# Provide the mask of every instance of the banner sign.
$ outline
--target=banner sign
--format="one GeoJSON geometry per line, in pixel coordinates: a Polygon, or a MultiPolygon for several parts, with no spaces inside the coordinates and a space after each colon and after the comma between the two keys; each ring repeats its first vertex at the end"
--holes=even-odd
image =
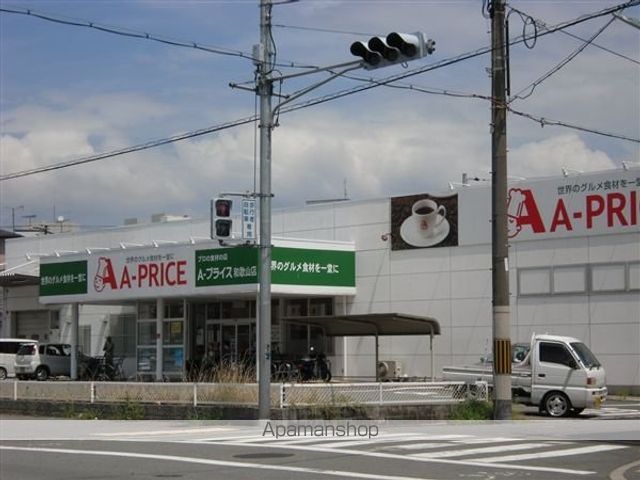
{"type": "MultiPolygon", "coordinates": [[[[271,271],[273,284],[288,285],[337,286],[355,287],[355,252],[349,251],[318,250],[277,247],[273,247],[272,252],[271,271]]],[[[196,287],[209,286],[259,283],[259,250],[254,248],[238,247],[237,248],[202,250],[196,251],[196,287]]]]}
{"type": "Polygon", "coordinates": [[[195,287],[247,284],[258,283],[258,260],[259,250],[255,248],[247,247],[201,250],[196,250],[195,255],[196,269],[195,287]]]}
{"type": "Polygon", "coordinates": [[[590,235],[604,233],[617,233],[627,231],[638,231],[640,206],[640,178],[630,172],[620,171],[597,176],[582,176],[551,181],[534,183],[529,186],[524,181],[521,185],[510,188],[508,192],[508,234],[511,239],[532,239],[574,235],[590,235]]]}
{"type": "Polygon", "coordinates": [[[403,250],[407,249],[454,246],[458,245],[458,194],[442,197],[426,194],[398,197],[391,198],[391,250],[403,250]]]}
{"type": "MultiPolygon", "coordinates": [[[[259,248],[243,246],[228,248],[199,249],[193,244],[167,247],[119,250],[89,255],[80,260],[61,262],[52,259],[42,260],[41,267],[40,296],[43,303],[71,301],[85,302],[93,301],[130,300],[142,298],[172,297],[224,293],[233,293],[228,287],[239,286],[242,293],[256,290],[259,282],[259,248]],[[224,291],[215,289],[224,286],[224,291]]],[[[336,288],[336,294],[346,294],[340,287],[355,288],[355,252],[351,250],[339,250],[272,247],[272,284],[297,287],[292,289],[291,293],[298,293],[299,288],[312,287],[336,288]]]]}
{"type": "Polygon", "coordinates": [[[46,296],[82,294],[87,294],[87,260],[49,264],[42,264],[40,268],[40,296],[46,296]]]}
{"type": "Polygon", "coordinates": [[[272,260],[271,264],[272,282],[276,284],[291,285],[326,286],[343,287],[355,287],[355,251],[320,250],[274,247],[272,251],[272,260]]]}
{"type": "MultiPolygon", "coordinates": [[[[510,182],[507,194],[507,221],[509,242],[525,241],[636,232],[640,232],[640,168],[631,167],[626,170],[622,169],[563,177],[543,178],[510,182]]],[[[491,184],[472,184],[458,190],[454,196],[437,196],[426,193],[408,196],[391,198],[391,250],[404,250],[420,248],[479,245],[491,243],[491,184]]]]}

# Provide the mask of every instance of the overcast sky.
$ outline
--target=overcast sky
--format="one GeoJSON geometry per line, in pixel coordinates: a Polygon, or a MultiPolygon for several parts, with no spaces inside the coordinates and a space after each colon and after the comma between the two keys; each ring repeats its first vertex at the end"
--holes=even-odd
{"type": "MultiPolygon", "coordinates": [[[[229,88],[229,83],[251,82],[255,71],[251,60],[119,36],[93,29],[50,22],[35,17],[0,12],[0,175],[106,152],[248,117],[254,114],[255,96],[249,91],[229,88]]],[[[490,104],[485,100],[385,87],[379,87],[280,116],[273,137],[273,208],[303,205],[306,200],[343,197],[345,185],[350,199],[363,199],[448,190],[448,182],[459,182],[463,172],[487,179],[491,163],[490,104]]],[[[17,179],[0,182],[1,226],[10,226],[13,207],[17,225],[26,223],[25,215],[37,215],[34,221],[52,222],[57,215],[84,226],[118,225],[131,216],[147,221],[154,212],[206,218],[209,199],[221,192],[254,189],[255,127],[249,124],[158,148],[17,179]]],[[[526,114],[638,139],[640,135],[640,30],[615,19],[593,42],[577,56],[531,91],[527,87],[557,66],[584,43],[560,31],[511,49],[511,93],[529,97],[513,100],[511,107],[526,114]]],[[[422,31],[437,42],[435,54],[402,66],[351,72],[362,79],[383,78],[442,61],[490,45],[490,21],[483,16],[480,0],[347,1],[302,0],[273,7],[273,30],[278,62],[326,66],[351,60],[349,45],[354,41],[394,31],[422,31]]],[[[1,6],[96,24],[250,54],[259,37],[259,0],[0,1],[1,6]]],[[[640,160],[639,143],[539,123],[512,114],[508,115],[509,175],[525,177],[559,175],[562,167],[584,171],[612,168],[640,160]]],[[[396,86],[490,96],[489,54],[407,78],[396,86]]],[[[510,4],[550,27],[623,2],[515,0],[510,4]]],[[[303,97],[307,100],[361,85],[363,80],[337,79],[303,97]]],[[[612,19],[609,15],[567,29],[570,34],[588,39],[612,19]]],[[[322,73],[283,83],[283,95],[327,77],[322,73]]],[[[510,15],[510,36],[523,33],[523,17],[510,15]]],[[[640,18],[640,8],[634,6],[624,14],[640,18]]],[[[301,71],[280,67],[282,73],[301,71]]]]}

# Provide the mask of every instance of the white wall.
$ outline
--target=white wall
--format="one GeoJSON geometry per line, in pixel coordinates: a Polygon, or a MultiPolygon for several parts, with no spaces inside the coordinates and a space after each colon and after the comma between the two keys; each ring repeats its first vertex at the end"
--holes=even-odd
{"type": "MultiPolygon", "coordinates": [[[[490,223],[489,218],[489,188],[472,187],[460,190],[459,205],[460,230],[473,231],[477,242],[453,247],[391,251],[390,243],[382,238],[390,232],[390,199],[333,203],[274,211],[272,226],[273,235],[294,238],[353,241],[356,245],[357,294],[347,300],[347,313],[395,312],[431,316],[440,322],[442,333],[434,342],[436,374],[444,365],[475,362],[490,352],[492,315],[490,223]]],[[[511,334],[513,342],[528,341],[532,332],[545,332],[582,338],[606,366],[609,384],[640,387],[640,291],[559,295],[518,296],[518,269],[557,265],[589,265],[614,262],[640,262],[640,229],[636,226],[625,233],[614,231],[609,234],[513,241],[510,246],[511,334]]],[[[7,241],[7,261],[10,266],[24,263],[26,252],[49,253],[55,250],[79,250],[98,247],[118,247],[121,241],[150,244],[152,240],[186,241],[191,236],[207,237],[209,230],[208,221],[180,221],[180,222],[133,226],[91,233],[63,234],[7,241]]],[[[430,371],[428,337],[397,337],[380,339],[380,359],[400,360],[407,375],[426,376],[430,371]]],[[[349,357],[348,374],[354,376],[375,375],[374,347],[372,338],[350,338],[344,342],[349,357]]],[[[342,353],[343,342],[340,338],[335,349],[342,353]]],[[[95,312],[93,322],[100,322],[100,314],[95,312]]]]}

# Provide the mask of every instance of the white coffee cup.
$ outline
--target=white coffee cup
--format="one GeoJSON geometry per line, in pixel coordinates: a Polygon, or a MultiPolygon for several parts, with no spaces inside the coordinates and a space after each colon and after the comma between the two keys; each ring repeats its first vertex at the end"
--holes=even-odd
{"type": "Polygon", "coordinates": [[[415,218],[417,227],[420,234],[426,237],[433,235],[436,229],[444,220],[446,213],[446,209],[444,205],[438,205],[434,200],[428,199],[422,199],[414,203],[412,207],[412,216],[415,218]]]}

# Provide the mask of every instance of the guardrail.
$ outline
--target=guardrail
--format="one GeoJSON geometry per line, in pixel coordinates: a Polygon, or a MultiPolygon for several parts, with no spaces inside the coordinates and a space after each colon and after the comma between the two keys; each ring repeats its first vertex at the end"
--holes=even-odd
{"type": "MultiPolygon", "coordinates": [[[[0,398],[15,400],[46,400],[95,403],[133,401],[143,403],[161,403],[201,405],[210,404],[253,406],[258,405],[258,383],[158,383],[57,381],[49,382],[27,381],[2,381],[0,385],[0,398]]],[[[363,383],[271,383],[271,404],[282,408],[298,406],[325,405],[397,405],[420,404],[448,404],[461,402],[469,398],[484,400],[488,399],[488,388],[485,381],[469,386],[462,382],[370,382],[363,383]]]]}

